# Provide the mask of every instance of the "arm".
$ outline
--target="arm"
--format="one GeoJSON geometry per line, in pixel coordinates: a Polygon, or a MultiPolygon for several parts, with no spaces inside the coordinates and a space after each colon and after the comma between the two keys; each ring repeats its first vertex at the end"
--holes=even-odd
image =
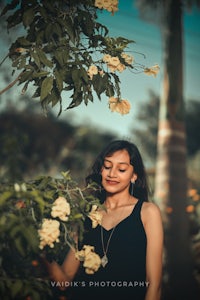
{"type": "Polygon", "coordinates": [[[162,267],[163,243],[163,229],[161,216],[159,208],[155,204],[151,203],[144,203],[141,214],[143,223],[145,230],[147,238],[147,243],[146,266],[146,272],[147,276],[146,280],[150,283],[149,284],[146,295],[145,300],[161,300],[161,289],[162,267]]]}
{"type": "Polygon", "coordinates": [[[69,250],[69,251],[62,265],[57,264],[55,261],[51,263],[47,262],[46,262],[49,275],[51,280],[57,282],[55,283],[59,283],[60,288],[63,289],[62,287],[64,287],[64,288],[69,285],[67,284],[66,286],[65,283],[70,283],[73,279],[75,275],[78,270],[80,263],[78,259],[76,259],[75,254],[73,250],[69,250]]]}

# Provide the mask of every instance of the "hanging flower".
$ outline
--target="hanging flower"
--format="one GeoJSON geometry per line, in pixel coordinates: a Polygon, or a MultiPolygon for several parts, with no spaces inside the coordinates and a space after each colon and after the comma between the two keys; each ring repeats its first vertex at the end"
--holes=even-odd
{"type": "Polygon", "coordinates": [[[114,97],[110,97],[109,100],[109,107],[112,112],[117,112],[123,115],[126,114],[128,114],[131,108],[131,106],[128,100],[119,100],[119,99],[114,97]]]}
{"type": "Polygon", "coordinates": [[[92,80],[93,76],[94,75],[98,74],[98,69],[95,65],[91,65],[88,70],[87,73],[90,79],[92,80]]]}
{"type": "Polygon", "coordinates": [[[101,224],[102,219],[102,215],[98,210],[97,211],[98,207],[97,205],[93,205],[91,211],[88,216],[89,216],[89,217],[92,221],[92,228],[94,228],[99,224],[101,224]]]}
{"type": "Polygon", "coordinates": [[[133,63],[134,59],[134,57],[125,53],[122,53],[121,56],[125,61],[126,63],[131,65],[133,63]]]}
{"type": "Polygon", "coordinates": [[[54,202],[52,207],[51,216],[54,218],[58,217],[59,219],[63,221],[67,221],[70,214],[70,205],[64,197],[58,197],[54,202]]]}
{"type": "Polygon", "coordinates": [[[99,8],[100,9],[105,9],[110,12],[112,13],[112,16],[117,10],[118,12],[118,0],[95,0],[95,6],[99,8]]]}
{"type": "MultiPolygon", "coordinates": [[[[102,60],[107,64],[107,68],[108,66],[110,72],[114,73],[116,71],[122,72],[123,71],[127,68],[126,67],[120,60],[119,57],[116,56],[112,57],[111,55],[107,54],[105,54],[102,60]]],[[[125,53],[122,53],[121,56],[125,61],[127,64],[131,65],[133,62],[133,56],[131,56],[125,53]]]]}
{"type": "Polygon", "coordinates": [[[89,245],[84,245],[82,249],[82,250],[76,252],[75,255],[78,260],[83,261],[83,265],[85,268],[85,272],[88,274],[94,274],[99,268],[101,264],[101,260],[99,256],[99,255],[94,252],[94,247],[89,245]]]}
{"type": "Polygon", "coordinates": [[[151,76],[152,74],[155,78],[156,77],[160,69],[159,65],[157,64],[149,68],[145,68],[144,71],[145,74],[151,76]]]}
{"type": "Polygon", "coordinates": [[[59,228],[60,224],[57,220],[47,219],[45,218],[42,223],[41,229],[38,230],[38,232],[40,240],[39,248],[42,249],[47,245],[51,247],[52,249],[54,246],[54,242],[59,242],[60,231],[59,228]]]}

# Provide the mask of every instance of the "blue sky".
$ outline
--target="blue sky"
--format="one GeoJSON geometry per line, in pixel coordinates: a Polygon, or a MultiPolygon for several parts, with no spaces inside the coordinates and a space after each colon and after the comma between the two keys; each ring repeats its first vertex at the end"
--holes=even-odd
{"type": "MultiPolygon", "coordinates": [[[[132,0],[119,0],[119,10],[113,17],[109,12],[99,13],[99,21],[108,27],[111,36],[121,36],[136,41],[128,50],[131,51],[137,61],[145,65],[150,66],[158,63],[161,69],[157,77],[147,76],[143,73],[139,74],[134,74],[127,70],[120,75],[122,98],[130,100],[131,106],[131,111],[129,114],[122,116],[117,113],[113,113],[109,110],[106,97],[102,97],[100,102],[96,97],[94,103],[89,103],[87,107],[83,104],[72,110],[63,111],[61,115],[61,119],[72,119],[75,124],[89,124],[100,129],[105,130],[112,131],[118,134],[122,138],[130,138],[130,130],[133,126],[137,126],[136,121],[136,115],[138,111],[140,102],[148,101],[148,90],[152,90],[157,94],[161,94],[162,84],[163,54],[160,30],[156,25],[144,21],[140,19],[138,11],[134,6],[132,0]],[[140,51],[147,57],[145,58],[141,55],[135,53],[140,51]]],[[[200,92],[199,81],[200,42],[200,13],[197,9],[193,9],[190,13],[184,14],[184,93],[185,99],[199,99],[200,92]]],[[[20,93],[20,88],[13,87],[12,92],[14,98],[16,93],[20,93]]],[[[6,49],[1,48],[3,53],[6,49]]]]}
{"type": "MultiPolygon", "coordinates": [[[[140,74],[133,74],[127,71],[120,75],[122,96],[124,99],[128,99],[131,103],[132,108],[129,114],[122,116],[116,113],[113,113],[108,109],[107,100],[104,96],[101,102],[97,99],[94,103],[89,103],[88,107],[83,106],[75,108],[73,111],[75,117],[74,119],[76,124],[87,123],[91,123],[99,128],[116,132],[122,138],[127,138],[131,137],[130,129],[138,125],[135,117],[138,111],[140,102],[148,101],[148,92],[151,88],[155,93],[160,95],[162,87],[162,80],[163,58],[162,44],[160,30],[156,25],[147,23],[140,19],[139,14],[134,6],[132,0],[120,1],[119,10],[113,17],[107,11],[99,15],[99,21],[106,25],[110,31],[110,35],[118,36],[122,36],[135,41],[129,50],[132,50],[136,60],[141,63],[150,66],[158,63],[161,69],[160,72],[156,78],[140,74]],[[146,56],[145,60],[141,55],[134,54],[134,51],[143,52],[146,56]]],[[[185,99],[200,99],[199,75],[200,47],[200,13],[197,9],[193,9],[190,13],[184,14],[184,95],[185,99]]],[[[62,118],[66,117],[64,112],[62,118]]]]}

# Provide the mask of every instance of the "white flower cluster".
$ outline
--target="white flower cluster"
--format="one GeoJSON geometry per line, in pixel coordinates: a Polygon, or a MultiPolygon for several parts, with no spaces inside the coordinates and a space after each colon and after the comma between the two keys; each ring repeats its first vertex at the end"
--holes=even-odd
{"type": "Polygon", "coordinates": [[[40,241],[39,248],[42,249],[47,245],[51,247],[52,249],[54,246],[54,242],[59,242],[60,231],[59,229],[60,223],[56,220],[48,219],[44,218],[43,221],[41,229],[38,230],[40,241]]]}
{"type": "MultiPolygon", "coordinates": [[[[103,58],[103,60],[107,65],[110,71],[110,72],[114,73],[116,71],[122,72],[123,71],[126,69],[126,66],[120,62],[119,58],[117,57],[112,57],[111,55],[107,54],[105,54],[103,58]]],[[[132,64],[134,60],[133,56],[131,56],[125,53],[122,53],[121,56],[125,61],[126,63],[130,65],[132,64]]]]}
{"type": "Polygon", "coordinates": [[[118,0],[95,0],[95,6],[99,8],[100,9],[105,9],[113,14],[117,11],[118,11],[118,0]]]}
{"type": "MultiPolygon", "coordinates": [[[[59,242],[60,230],[59,231],[60,222],[56,220],[44,218],[42,224],[41,229],[38,230],[38,232],[40,240],[39,248],[42,249],[47,245],[51,247],[52,249],[54,246],[54,242],[59,242]]],[[[61,221],[67,221],[70,214],[70,206],[66,199],[63,197],[59,197],[54,201],[51,212],[51,216],[54,218],[58,217],[61,221]]]]}
{"type": "Polygon", "coordinates": [[[98,207],[97,205],[92,205],[92,208],[88,216],[89,216],[89,217],[92,221],[92,228],[94,228],[99,224],[101,224],[102,219],[102,215],[98,210],[97,211],[98,207]]]}
{"type": "Polygon", "coordinates": [[[67,221],[70,214],[70,205],[65,198],[60,196],[54,202],[52,207],[51,216],[54,218],[58,217],[59,219],[63,221],[67,221]]]}
{"type": "Polygon", "coordinates": [[[119,99],[114,97],[110,97],[109,100],[109,107],[112,112],[117,112],[121,114],[121,115],[128,114],[131,108],[131,106],[128,100],[119,100],[119,99]]]}
{"type": "Polygon", "coordinates": [[[94,247],[89,245],[84,245],[82,249],[82,250],[76,252],[75,255],[78,260],[83,261],[83,265],[85,268],[85,272],[88,274],[94,274],[99,268],[101,264],[101,260],[99,256],[99,255],[94,252],[94,247]]]}

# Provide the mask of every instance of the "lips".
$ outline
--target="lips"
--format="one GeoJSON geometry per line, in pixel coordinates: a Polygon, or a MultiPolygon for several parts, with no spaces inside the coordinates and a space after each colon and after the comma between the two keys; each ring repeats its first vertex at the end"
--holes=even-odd
{"type": "Polygon", "coordinates": [[[109,185],[115,185],[119,183],[117,181],[107,180],[106,179],[106,183],[109,185]]]}

